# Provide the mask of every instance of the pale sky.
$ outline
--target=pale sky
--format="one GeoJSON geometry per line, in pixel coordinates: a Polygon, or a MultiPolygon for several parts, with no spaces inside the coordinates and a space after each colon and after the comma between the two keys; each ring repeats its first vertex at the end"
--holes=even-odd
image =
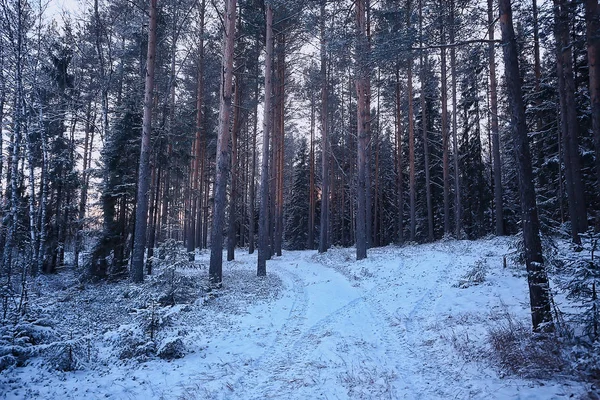
{"type": "Polygon", "coordinates": [[[75,11],[79,9],[79,0],[49,0],[47,10],[47,17],[53,18],[59,15],[64,10],[71,11],[75,11]]]}

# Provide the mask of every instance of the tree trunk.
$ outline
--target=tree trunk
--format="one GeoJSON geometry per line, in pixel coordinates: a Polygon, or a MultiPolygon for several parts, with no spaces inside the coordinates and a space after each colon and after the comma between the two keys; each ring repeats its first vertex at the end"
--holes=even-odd
{"type": "Polygon", "coordinates": [[[156,235],[158,227],[159,202],[161,174],[161,168],[154,166],[152,173],[152,191],[153,197],[151,206],[150,221],[150,231],[148,241],[148,247],[146,267],[146,274],[151,275],[153,271],[154,255],[154,250],[156,242],[156,235]]]}
{"type": "Polygon", "coordinates": [[[238,177],[239,173],[238,166],[238,139],[240,127],[241,93],[241,76],[237,75],[236,79],[234,101],[235,106],[234,111],[233,123],[231,135],[231,169],[232,173],[231,180],[231,187],[229,211],[229,216],[227,240],[227,260],[232,261],[235,257],[235,249],[237,242],[236,228],[238,219],[237,214],[238,188],[238,177]]]}
{"type": "Polygon", "coordinates": [[[536,104],[537,109],[535,111],[537,130],[540,133],[542,129],[542,121],[540,115],[540,108],[542,104],[542,100],[540,96],[541,70],[539,35],[539,24],[537,0],[532,0],[532,10],[534,45],[534,73],[535,81],[534,85],[536,104]]]}
{"type": "Polygon", "coordinates": [[[488,46],[489,58],[490,97],[490,123],[492,143],[493,169],[494,194],[495,210],[495,229],[496,235],[500,236],[504,234],[503,213],[503,194],[501,169],[500,146],[498,120],[498,109],[497,86],[496,73],[494,39],[494,27],[493,0],[488,0],[488,33],[490,42],[488,46]]]}
{"type": "Polygon", "coordinates": [[[268,217],[269,189],[269,140],[271,124],[272,80],[273,37],[273,12],[271,4],[269,2],[266,6],[266,44],[265,67],[265,93],[263,123],[262,161],[261,170],[261,200],[259,218],[258,255],[257,276],[266,276],[266,261],[269,257],[270,252],[268,247],[269,237],[268,217]]]}
{"type": "Polygon", "coordinates": [[[130,277],[133,282],[138,283],[142,282],[144,278],[143,272],[144,262],[144,255],[146,247],[147,215],[148,208],[149,170],[149,159],[151,151],[151,142],[150,142],[152,123],[152,110],[155,66],[156,44],[157,16],[157,0],[150,0],[150,10],[148,40],[148,47],[146,64],[147,68],[145,82],[144,108],[142,134],[140,153],[137,198],[135,221],[134,246],[133,250],[130,277]]]}
{"type": "MultiPolygon", "coordinates": [[[[592,125],[593,134],[596,153],[596,173],[597,177],[596,190],[596,195],[600,197],[600,98],[600,6],[597,0],[586,0],[586,21],[587,47],[589,78],[589,87],[591,107],[592,125]]],[[[596,216],[597,220],[596,225],[600,226],[599,216],[596,216]]]]}
{"type": "Polygon", "coordinates": [[[312,91],[310,105],[311,109],[310,118],[310,147],[309,164],[309,211],[308,209],[309,216],[308,220],[309,222],[307,240],[307,249],[314,250],[315,211],[316,211],[315,186],[315,146],[316,104],[316,100],[313,92],[312,91]]]}
{"type": "Polygon", "coordinates": [[[328,90],[327,71],[326,67],[327,61],[325,29],[326,10],[325,6],[326,0],[321,0],[320,13],[320,68],[321,90],[321,130],[322,138],[321,142],[322,152],[322,181],[319,244],[318,252],[322,253],[327,251],[329,247],[329,239],[328,235],[329,225],[329,151],[328,124],[328,90]]]}
{"type": "MultiPolygon", "coordinates": [[[[413,61],[412,54],[409,53],[407,63],[407,77],[408,111],[409,154],[409,192],[410,214],[410,228],[409,235],[410,241],[414,241],[416,232],[416,212],[415,161],[415,148],[414,115],[413,85],[412,80],[413,75],[412,68],[413,61]]],[[[410,29],[411,1],[407,0],[406,13],[407,11],[407,28],[410,29]]]]}
{"type": "MultiPolygon", "coordinates": [[[[420,98],[422,122],[421,125],[422,130],[424,154],[425,179],[428,229],[428,239],[431,243],[434,239],[434,223],[433,208],[431,190],[430,167],[428,133],[428,122],[426,92],[426,79],[427,55],[425,55],[421,52],[420,60],[421,68],[420,75],[421,87],[421,100],[420,98]]],[[[423,33],[423,14],[422,10],[423,6],[423,0],[419,0],[419,22],[420,42],[421,48],[423,45],[422,37],[423,33]]]]}
{"type": "Polygon", "coordinates": [[[255,86],[255,101],[253,111],[253,123],[252,146],[252,163],[250,181],[249,196],[250,194],[249,205],[249,254],[253,254],[255,245],[255,219],[256,197],[255,180],[256,182],[257,147],[258,123],[259,84],[259,69],[260,47],[260,42],[258,36],[256,39],[256,57],[255,62],[256,67],[254,72],[255,86]]]}
{"type": "Polygon", "coordinates": [[[202,197],[200,181],[201,179],[200,175],[201,159],[203,155],[204,136],[202,131],[203,125],[204,89],[204,36],[205,14],[205,0],[202,0],[200,11],[200,28],[199,51],[196,98],[196,132],[193,149],[192,176],[191,210],[189,219],[190,225],[187,242],[187,249],[190,261],[195,260],[195,250],[198,246],[199,234],[198,223],[200,220],[199,216],[201,213],[201,199],[202,197]]]}
{"type": "Polygon", "coordinates": [[[577,129],[578,125],[575,95],[575,86],[573,74],[573,62],[569,30],[569,6],[565,0],[554,0],[555,34],[557,50],[557,72],[559,83],[559,88],[561,112],[561,128],[563,140],[563,150],[567,193],[568,199],[572,238],[575,243],[580,243],[579,233],[587,231],[587,218],[584,199],[577,129]]]}
{"type": "MultiPolygon", "coordinates": [[[[446,49],[442,47],[440,50],[441,86],[441,103],[442,107],[441,114],[442,121],[441,122],[443,156],[443,184],[444,218],[444,235],[448,235],[450,232],[450,183],[449,156],[449,136],[448,121],[447,70],[446,49]]],[[[441,18],[440,29],[441,43],[446,45],[445,19],[441,18]]],[[[446,2],[442,0],[439,4],[443,7],[446,2]]],[[[445,16],[445,9],[443,13],[445,16]]]]}
{"type": "Polygon", "coordinates": [[[402,126],[401,103],[400,78],[399,66],[396,66],[395,79],[396,77],[396,113],[395,117],[396,121],[396,156],[397,164],[396,168],[397,174],[397,185],[398,207],[398,233],[397,237],[400,244],[404,243],[404,208],[403,167],[402,126]]]}
{"type": "MultiPolygon", "coordinates": [[[[462,229],[462,212],[459,163],[458,136],[457,107],[457,81],[456,58],[455,46],[450,49],[450,58],[452,81],[452,119],[453,141],[455,197],[455,234],[457,238],[460,238],[462,229]]],[[[454,44],[456,39],[455,36],[455,5],[454,0],[450,0],[450,43],[454,44]]]]}
{"type": "Polygon", "coordinates": [[[232,85],[236,16],[236,0],[226,0],[224,16],[225,31],[222,62],[218,136],[217,144],[215,190],[214,201],[214,210],[211,234],[211,248],[209,272],[210,282],[218,287],[222,281],[223,233],[225,219],[226,199],[226,193],[229,170],[230,117],[232,106],[232,85]]]}
{"type": "Polygon", "coordinates": [[[502,35],[507,92],[511,113],[511,125],[514,147],[517,163],[517,172],[520,196],[524,245],[530,297],[533,330],[537,332],[553,330],[549,285],[544,266],[539,231],[539,224],[528,139],[525,114],[525,109],[522,94],[517,45],[513,27],[510,0],[499,0],[500,16],[500,24],[502,35]]]}
{"type": "Polygon", "coordinates": [[[367,223],[366,219],[367,215],[366,206],[367,206],[366,185],[371,183],[366,182],[368,135],[367,126],[368,122],[367,97],[367,81],[368,77],[367,66],[365,61],[367,49],[366,24],[365,11],[365,0],[357,0],[356,5],[356,20],[357,38],[355,82],[357,95],[357,167],[358,171],[357,184],[357,206],[356,229],[356,256],[358,261],[367,257],[367,223]]]}
{"type": "Polygon", "coordinates": [[[29,178],[28,186],[29,192],[28,206],[29,216],[29,252],[30,252],[28,265],[32,267],[30,272],[35,276],[38,272],[36,267],[38,264],[38,258],[37,260],[38,252],[37,244],[38,238],[38,233],[36,229],[35,195],[35,171],[33,157],[33,146],[31,134],[27,128],[27,124],[25,124],[24,135],[26,139],[26,154],[28,166],[29,178]]]}
{"type": "Polygon", "coordinates": [[[275,183],[274,212],[274,246],[273,253],[278,256],[282,256],[283,220],[283,196],[284,136],[285,96],[285,58],[286,44],[285,33],[281,32],[278,36],[278,42],[275,72],[277,85],[275,98],[277,102],[275,119],[273,123],[277,125],[277,129],[273,129],[273,133],[276,137],[275,144],[273,149],[275,162],[274,169],[276,181],[275,183]]]}
{"type": "Polygon", "coordinates": [[[363,60],[365,71],[364,70],[365,112],[365,145],[366,149],[365,154],[365,213],[366,235],[366,249],[371,248],[373,239],[373,202],[372,187],[371,183],[372,179],[371,163],[372,151],[372,140],[371,136],[372,132],[371,119],[372,121],[371,108],[371,67],[368,67],[369,56],[371,49],[370,16],[370,0],[364,0],[365,18],[365,22],[364,33],[365,31],[364,49],[361,53],[359,59],[363,60]]]}
{"type": "Polygon", "coordinates": [[[19,174],[18,168],[20,156],[20,149],[22,138],[23,121],[25,112],[24,108],[25,104],[23,94],[23,81],[22,72],[24,63],[23,56],[23,50],[25,37],[24,30],[24,15],[23,4],[21,0],[16,1],[17,16],[16,27],[15,62],[15,74],[14,78],[15,92],[13,104],[13,119],[12,140],[10,154],[10,178],[7,183],[7,191],[11,196],[7,196],[9,217],[7,220],[8,227],[4,244],[2,259],[2,272],[7,278],[7,285],[9,285],[12,274],[12,256],[15,236],[19,225],[19,215],[18,211],[19,195],[18,190],[19,186],[18,182],[19,174]],[[10,184],[10,191],[8,188],[10,184]]]}

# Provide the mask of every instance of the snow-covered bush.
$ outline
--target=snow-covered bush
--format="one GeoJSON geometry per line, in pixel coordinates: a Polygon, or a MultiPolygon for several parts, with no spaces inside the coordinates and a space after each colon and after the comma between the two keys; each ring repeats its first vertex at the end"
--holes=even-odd
{"type": "Polygon", "coordinates": [[[65,372],[83,369],[87,363],[91,360],[92,348],[91,337],[78,335],[72,332],[60,341],[53,342],[49,345],[44,347],[42,353],[49,364],[50,368],[65,372]]]}
{"type": "Polygon", "coordinates": [[[462,289],[481,284],[485,282],[486,276],[488,272],[488,265],[486,259],[481,259],[476,261],[469,271],[461,278],[456,286],[462,289]]]}
{"type": "Polygon", "coordinates": [[[600,287],[600,259],[596,253],[598,250],[598,238],[591,232],[586,235],[582,235],[582,245],[583,251],[571,252],[562,269],[559,281],[560,287],[567,294],[567,298],[576,302],[578,311],[573,317],[574,322],[581,325],[583,334],[587,336],[591,342],[598,341],[600,333],[600,300],[598,294],[600,287]]]}
{"type": "Polygon", "coordinates": [[[50,321],[46,319],[37,319],[32,321],[20,320],[15,324],[8,324],[0,327],[0,372],[5,369],[12,366],[21,366],[25,365],[28,359],[38,353],[39,348],[45,345],[52,343],[57,340],[57,335],[50,321]]]}
{"type": "Polygon", "coordinates": [[[168,337],[162,341],[162,342],[158,347],[157,354],[160,358],[168,360],[177,359],[184,357],[186,353],[186,348],[181,337],[168,337]]]}
{"type": "Polygon", "coordinates": [[[123,360],[136,359],[140,361],[144,361],[153,357],[156,352],[156,345],[140,328],[139,324],[133,323],[126,325],[121,325],[117,331],[112,331],[104,335],[104,339],[113,349],[119,359],[123,360]]]}

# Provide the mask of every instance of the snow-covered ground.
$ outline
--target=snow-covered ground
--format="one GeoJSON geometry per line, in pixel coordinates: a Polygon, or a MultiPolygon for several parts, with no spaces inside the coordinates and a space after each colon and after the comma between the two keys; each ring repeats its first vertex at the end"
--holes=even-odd
{"type": "Polygon", "coordinates": [[[120,283],[89,285],[61,283],[61,276],[42,278],[39,291],[29,296],[52,319],[60,320],[52,329],[68,339],[79,369],[72,372],[57,371],[48,357],[33,358],[26,367],[10,368],[0,374],[0,395],[4,398],[59,399],[96,398],[135,399],[439,399],[543,399],[579,397],[588,392],[587,386],[556,375],[542,381],[504,376],[488,362],[488,330],[507,313],[529,325],[527,284],[524,273],[513,267],[503,268],[503,256],[510,251],[508,237],[476,241],[445,241],[424,245],[370,249],[368,259],[356,262],[353,249],[333,249],[319,256],[315,251],[287,252],[267,263],[268,278],[255,277],[256,257],[239,250],[235,261],[224,263],[224,288],[207,294],[202,290],[207,274],[208,254],[200,253],[194,265],[182,264],[150,279],[142,286],[120,283]],[[174,342],[183,357],[166,361],[155,355],[174,342]],[[175,306],[160,305],[158,297],[165,289],[174,288],[175,306]]]}

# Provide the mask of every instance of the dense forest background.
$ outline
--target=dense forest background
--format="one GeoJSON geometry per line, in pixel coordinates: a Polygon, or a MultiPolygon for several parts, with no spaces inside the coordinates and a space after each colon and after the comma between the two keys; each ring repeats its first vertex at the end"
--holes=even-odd
{"type": "MultiPolygon", "coordinates": [[[[459,0],[303,1],[228,0],[225,4],[198,0],[80,1],[78,11],[49,13],[50,4],[25,0],[0,1],[0,169],[1,215],[0,244],[3,309],[26,285],[27,276],[55,272],[70,264],[92,279],[116,279],[130,275],[135,282],[152,273],[152,262],[174,246],[184,245],[189,253],[212,246],[210,278],[219,284],[223,241],[230,260],[236,247],[259,248],[258,274],[267,273],[263,262],[284,250],[356,246],[358,259],[367,257],[367,249],[392,243],[428,242],[448,237],[475,239],[491,235],[511,235],[524,228],[525,241],[532,233],[564,233],[577,245],[599,225],[600,90],[598,86],[599,18],[598,1],[519,1],[477,2],[459,0]],[[533,204],[523,197],[527,188],[535,190],[533,204]],[[521,174],[526,163],[532,171],[528,176],[521,174]]],[[[537,265],[544,262],[529,253],[530,287],[545,286],[537,265]]]]}

